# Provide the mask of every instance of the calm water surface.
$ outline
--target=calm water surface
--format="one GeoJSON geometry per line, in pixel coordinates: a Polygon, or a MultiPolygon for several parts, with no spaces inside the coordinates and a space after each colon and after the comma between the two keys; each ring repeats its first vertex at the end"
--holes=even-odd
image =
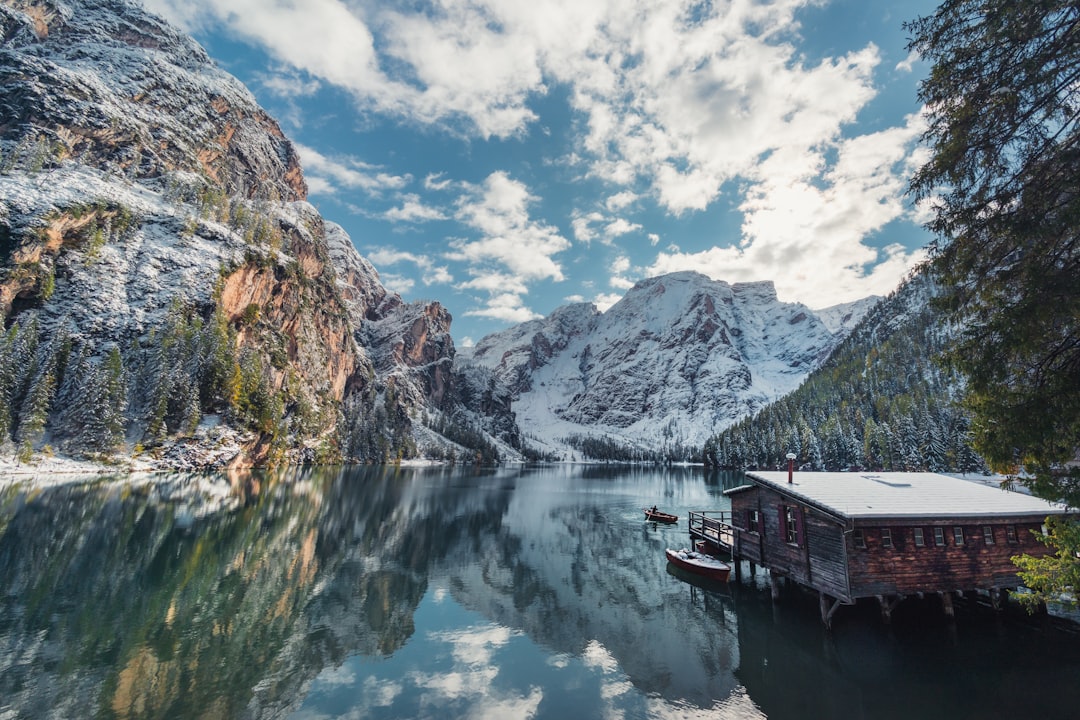
{"type": "Polygon", "coordinates": [[[686,511],[728,507],[721,491],[737,478],[693,469],[637,470],[583,467],[489,469],[311,469],[233,479],[237,490],[225,504],[190,491],[192,477],[169,476],[157,488],[110,482],[42,489],[27,482],[0,490],[0,720],[31,718],[753,718],[1080,718],[1080,632],[1069,622],[961,602],[951,625],[931,600],[903,602],[887,627],[871,606],[841,609],[830,634],[821,627],[815,598],[790,588],[778,604],[771,603],[764,574],[725,586],[701,583],[668,568],[662,550],[687,545],[686,511]],[[676,527],[644,523],[641,507],[654,504],[684,517],[676,527]]]}

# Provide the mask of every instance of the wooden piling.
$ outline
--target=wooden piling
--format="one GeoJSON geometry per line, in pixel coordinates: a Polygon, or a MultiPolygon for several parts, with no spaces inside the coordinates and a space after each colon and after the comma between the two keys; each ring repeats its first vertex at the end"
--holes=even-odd
{"type": "Polygon", "coordinates": [[[942,599],[944,614],[951,620],[955,620],[955,610],[953,604],[953,597],[951,592],[941,592],[940,594],[942,599]]]}

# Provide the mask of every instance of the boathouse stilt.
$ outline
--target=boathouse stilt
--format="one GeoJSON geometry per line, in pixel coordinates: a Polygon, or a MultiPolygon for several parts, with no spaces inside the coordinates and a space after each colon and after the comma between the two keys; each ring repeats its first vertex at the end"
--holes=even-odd
{"type": "Polygon", "coordinates": [[[881,611],[882,621],[887,624],[891,623],[891,615],[896,606],[904,599],[905,595],[899,594],[891,597],[882,595],[877,596],[881,611]]]}
{"type": "Polygon", "coordinates": [[[819,591],[819,605],[822,621],[826,628],[831,630],[831,621],[833,616],[842,604],[845,604],[843,600],[839,598],[832,598],[823,591],[819,591]]]}
{"type": "Polygon", "coordinates": [[[770,571],[770,583],[771,599],[775,602],[780,599],[780,584],[781,576],[777,573],[771,570],[770,571]]]}
{"type": "Polygon", "coordinates": [[[945,616],[951,620],[955,620],[955,610],[953,604],[953,598],[952,593],[947,591],[939,593],[941,597],[945,616]]]}

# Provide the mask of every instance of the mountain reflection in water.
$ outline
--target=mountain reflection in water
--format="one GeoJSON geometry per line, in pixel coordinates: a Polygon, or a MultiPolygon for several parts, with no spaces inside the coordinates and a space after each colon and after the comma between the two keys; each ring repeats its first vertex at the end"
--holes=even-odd
{"type": "Polygon", "coordinates": [[[688,544],[685,519],[673,527],[644,522],[641,507],[656,503],[670,512],[727,507],[721,491],[739,478],[695,469],[617,469],[585,466],[485,470],[362,468],[292,470],[224,479],[236,488],[224,498],[200,494],[196,476],[166,476],[151,484],[113,482],[45,487],[26,482],[0,488],[0,718],[142,718],[517,717],[950,718],[1005,714],[1065,719],[1080,705],[1080,638],[1072,624],[961,605],[953,626],[927,601],[901,604],[892,626],[883,626],[871,608],[845,608],[829,634],[820,626],[816,600],[791,589],[778,606],[770,601],[763,572],[739,585],[713,585],[668,568],[662,549],[688,544]]]}

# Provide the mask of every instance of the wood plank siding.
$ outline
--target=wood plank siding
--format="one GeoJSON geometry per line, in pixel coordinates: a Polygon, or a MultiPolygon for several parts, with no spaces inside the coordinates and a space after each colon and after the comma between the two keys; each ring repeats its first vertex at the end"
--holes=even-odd
{"type": "Polygon", "coordinates": [[[731,496],[733,524],[736,530],[735,554],[743,559],[766,567],[801,583],[826,592],[835,597],[849,597],[846,564],[846,552],[842,525],[834,519],[812,508],[765,488],[754,488],[731,496]],[[789,507],[797,514],[798,531],[794,542],[787,542],[784,512],[789,507]],[[758,532],[750,530],[751,521],[749,513],[757,509],[759,521],[758,532]]]}
{"type": "Polygon", "coordinates": [[[1041,523],[1033,523],[1030,518],[984,518],[970,517],[953,519],[931,518],[905,519],[901,521],[863,520],[855,522],[854,530],[862,533],[862,548],[856,546],[858,535],[853,531],[846,539],[852,597],[939,591],[1014,588],[1022,584],[1010,557],[1020,554],[1040,556],[1050,552],[1046,546],[1038,542],[1031,531],[1041,529],[1041,523]],[[923,547],[916,546],[915,529],[922,529],[923,547]],[[962,541],[957,545],[956,528],[961,529],[962,541]],[[886,547],[885,529],[893,547],[886,547]],[[987,527],[993,543],[988,543],[985,534],[987,527]],[[940,546],[937,541],[935,529],[940,529],[940,546]]]}

